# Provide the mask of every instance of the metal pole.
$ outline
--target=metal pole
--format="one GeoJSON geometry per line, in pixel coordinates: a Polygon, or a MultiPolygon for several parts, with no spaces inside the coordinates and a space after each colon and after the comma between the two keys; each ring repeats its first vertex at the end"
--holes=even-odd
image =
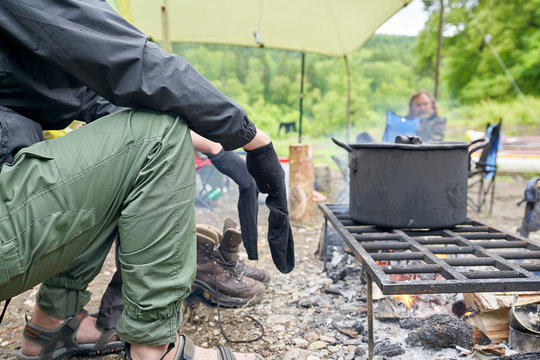
{"type": "Polygon", "coordinates": [[[326,271],[327,271],[327,256],[328,238],[327,240],[328,233],[327,222],[328,224],[328,220],[325,216],[325,219],[323,227],[323,270],[326,271]]]}
{"type": "Polygon", "coordinates": [[[299,127],[298,143],[301,144],[302,142],[302,125],[303,105],[303,101],[304,93],[303,95],[304,83],[305,61],[305,54],[306,53],[302,52],[301,63],[301,78],[300,99],[299,104],[300,108],[299,127]]]}
{"type": "Polygon", "coordinates": [[[351,122],[350,124],[351,106],[351,79],[350,66],[349,64],[347,55],[344,55],[345,65],[346,65],[347,77],[347,120],[346,139],[347,143],[350,143],[350,130],[351,122]]]}
{"type": "Polygon", "coordinates": [[[443,22],[444,4],[444,0],[440,0],[440,11],[438,32],[438,39],[437,56],[436,60],[435,79],[435,88],[434,95],[435,99],[438,99],[440,70],[441,55],[442,49],[442,42],[443,38],[442,34],[443,28],[443,22]]]}
{"type": "Polygon", "coordinates": [[[170,38],[169,20],[168,17],[167,0],[162,0],[161,14],[163,39],[163,48],[166,52],[171,53],[172,49],[170,38]]]}
{"type": "Polygon", "coordinates": [[[368,310],[367,314],[368,318],[368,360],[372,360],[374,355],[374,347],[373,324],[373,308],[372,285],[372,280],[371,275],[367,271],[367,278],[368,306],[368,310]]]}

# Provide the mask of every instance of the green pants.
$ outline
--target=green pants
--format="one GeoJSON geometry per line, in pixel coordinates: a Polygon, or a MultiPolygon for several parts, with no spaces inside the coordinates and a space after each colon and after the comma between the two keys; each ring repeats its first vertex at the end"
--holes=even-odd
{"type": "Polygon", "coordinates": [[[20,151],[11,165],[4,165],[0,170],[0,300],[12,297],[42,282],[37,298],[37,304],[46,313],[61,319],[76,314],[89,300],[88,284],[99,272],[111,245],[111,234],[118,225],[121,241],[119,256],[124,284],[122,290],[125,306],[118,328],[120,337],[129,343],[155,345],[176,341],[176,332],[181,323],[181,302],[190,292],[196,269],[196,248],[194,214],[195,171],[193,145],[184,120],[157,112],[124,110],[101,119],[59,138],[38,143],[20,151]]]}

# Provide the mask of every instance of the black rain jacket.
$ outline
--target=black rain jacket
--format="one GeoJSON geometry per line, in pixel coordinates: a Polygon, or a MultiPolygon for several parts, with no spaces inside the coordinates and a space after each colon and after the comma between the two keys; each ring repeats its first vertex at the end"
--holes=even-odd
{"type": "MultiPolygon", "coordinates": [[[[63,129],[74,119],[89,122],[123,107],[144,108],[176,114],[186,120],[190,129],[211,140],[221,143],[225,150],[232,150],[247,144],[255,135],[256,130],[241,107],[220,92],[182,57],[166,53],[153,43],[140,31],[126,21],[103,0],[1,0],[0,5],[0,111],[0,144],[15,143],[31,145],[36,139],[36,122],[44,129],[63,129]],[[21,133],[21,121],[26,121],[26,132],[21,133]],[[20,114],[17,120],[9,114],[20,114]]],[[[0,146],[0,162],[12,148],[0,146]]]]}

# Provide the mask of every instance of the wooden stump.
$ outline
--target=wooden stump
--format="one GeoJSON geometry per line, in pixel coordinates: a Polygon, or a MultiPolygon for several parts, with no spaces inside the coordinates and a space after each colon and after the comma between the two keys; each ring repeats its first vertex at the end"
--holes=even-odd
{"type": "Polygon", "coordinates": [[[289,214],[291,220],[304,221],[309,221],[313,219],[313,200],[312,195],[314,187],[313,156],[313,148],[312,144],[294,144],[289,146],[289,169],[290,173],[289,182],[289,214]]]}

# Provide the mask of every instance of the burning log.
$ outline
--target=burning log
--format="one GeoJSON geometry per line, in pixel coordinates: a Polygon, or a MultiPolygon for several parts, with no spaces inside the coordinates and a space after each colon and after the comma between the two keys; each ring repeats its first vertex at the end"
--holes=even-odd
{"type": "Polygon", "coordinates": [[[483,354],[502,356],[504,356],[506,352],[506,347],[502,345],[492,344],[488,345],[476,345],[474,346],[474,350],[483,354]]]}
{"type": "Polygon", "coordinates": [[[374,349],[374,354],[378,355],[382,357],[390,357],[404,354],[405,350],[401,348],[398,344],[392,344],[389,340],[385,340],[375,344],[374,349]]]}
{"type": "Polygon", "coordinates": [[[410,333],[406,340],[407,344],[413,344],[420,343],[424,346],[439,348],[452,347],[456,345],[468,349],[472,349],[475,344],[486,345],[492,343],[487,336],[473,326],[448,314],[443,315],[433,315],[425,319],[420,327],[410,333]]]}
{"type": "MultiPolygon", "coordinates": [[[[475,310],[476,314],[467,321],[472,323],[484,332],[490,339],[493,343],[500,343],[509,339],[509,316],[512,303],[515,294],[511,293],[468,293],[463,295],[466,306],[475,310]]],[[[518,296],[516,302],[516,306],[540,302],[540,294],[536,293],[525,293],[518,296]]]]}

